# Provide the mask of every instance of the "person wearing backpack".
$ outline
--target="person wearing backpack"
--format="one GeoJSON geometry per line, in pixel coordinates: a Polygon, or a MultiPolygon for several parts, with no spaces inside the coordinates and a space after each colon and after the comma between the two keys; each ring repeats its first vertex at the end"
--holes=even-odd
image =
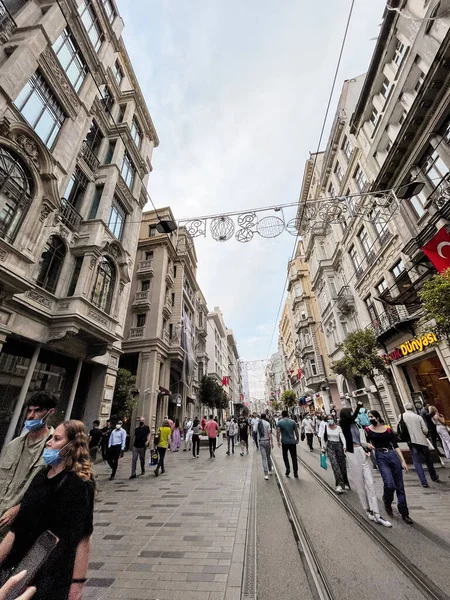
{"type": "Polygon", "coordinates": [[[438,482],[439,478],[434,467],[429,448],[427,439],[428,429],[423,418],[417,414],[413,403],[407,403],[405,406],[406,411],[400,417],[398,423],[398,434],[400,441],[408,443],[413,460],[415,470],[421,483],[424,488],[428,488],[429,486],[423,467],[422,462],[426,463],[432,481],[438,482]]]}

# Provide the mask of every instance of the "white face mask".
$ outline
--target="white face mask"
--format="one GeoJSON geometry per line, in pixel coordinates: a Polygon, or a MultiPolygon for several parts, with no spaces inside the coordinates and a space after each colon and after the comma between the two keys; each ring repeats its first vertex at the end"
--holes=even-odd
{"type": "Polygon", "coordinates": [[[116,424],[116,429],[119,430],[121,429],[121,424],[116,424]]]}

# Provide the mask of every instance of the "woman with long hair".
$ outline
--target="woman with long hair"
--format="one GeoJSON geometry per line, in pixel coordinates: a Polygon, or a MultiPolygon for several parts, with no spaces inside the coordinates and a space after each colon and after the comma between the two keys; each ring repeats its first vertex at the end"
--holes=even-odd
{"type": "Polygon", "coordinates": [[[339,493],[343,493],[344,489],[350,489],[348,480],[345,454],[346,450],[346,441],[342,431],[341,427],[337,425],[333,416],[330,413],[326,418],[327,423],[324,432],[322,448],[322,452],[327,454],[331,464],[335,478],[336,490],[339,493]]]}
{"type": "Polygon", "coordinates": [[[394,491],[397,495],[397,504],[399,512],[406,523],[410,524],[414,523],[409,516],[409,511],[407,505],[403,477],[403,471],[407,472],[407,466],[394,434],[390,427],[386,426],[379,412],[372,409],[369,413],[370,426],[365,429],[369,443],[367,448],[375,450],[375,454],[380,473],[383,480],[384,488],[383,499],[386,512],[390,517],[393,517],[392,504],[394,497],[394,491]]]}
{"type": "Polygon", "coordinates": [[[429,412],[431,416],[432,421],[436,427],[436,430],[441,440],[442,445],[446,458],[450,459],[450,435],[445,423],[445,419],[443,415],[438,412],[437,408],[433,406],[429,406],[429,412]]]}
{"type": "Polygon", "coordinates": [[[199,458],[200,440],[200,429],[201,427],[199,419],[196,417],[193,422],[192,427],[192,448],[193,458],[199,458]]]}
{"type": "Polygon", "coordinates": [[[13,571],[43,532],[50,530],[59,540],[58,544],[37,574],[33,582],[37,589],[35,600],[80,600],[87,573],[90,549],[90,539],[93,529],[93,507],[95,487],[94,478],[88,450],[88,439],[83,422],[70,420],[64,422],[57,427],[45,447],[42,457],[48,467],[35,476],[23,498],[18,515],[11,529],[0,545],[0,568],[3,574],[13,571]]]}
{"type": "Polygon", "coordinates": [[[345,437],[347,450],[346,454],[348,473],[352,487],[357,493],[363,508],[366,512],[368,519],[376,523],[387,527],[391,527],[391,523],[381,517],[379,510],[374,484],[371,465],[369,461],[370,451],[367,446],[366,436],[363,428],[358,425],[357,421],[360,411],[363,407],[362,403],[358,402],[356,409],[353,413],[350,408],[342,408],[340,412],[340,417],[339,424],[345,437]]]}
{"type": "Polygon", "coordinates": [[[171,451],[173,452],[177,452],[181,446],[181,439],[180,424],[178,419],[176,419],[175,422],[171,437],[171,451]]]}

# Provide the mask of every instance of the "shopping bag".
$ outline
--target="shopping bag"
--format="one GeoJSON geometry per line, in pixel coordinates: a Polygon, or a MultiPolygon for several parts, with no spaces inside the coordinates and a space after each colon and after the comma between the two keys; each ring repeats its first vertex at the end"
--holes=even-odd
{"type": "Polygon", "coordinates": [[[158,453],[156,448],[155,448],[150,451],[150,458],[148,466],[154,466],[158,464],[158,453]]]}
{"type": "Polygon", "coordinates": [[[323,469],[327,470],[327,458],[325,453],[321,453],[320,456],[320,465],[323,469]]]}

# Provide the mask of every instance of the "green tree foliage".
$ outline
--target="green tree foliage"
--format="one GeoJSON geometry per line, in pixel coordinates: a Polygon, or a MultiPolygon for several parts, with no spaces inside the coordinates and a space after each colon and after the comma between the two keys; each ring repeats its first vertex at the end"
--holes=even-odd
{"type": "Polygon", "coordinates": [[[282,406],[280,402],[278,400],[274,399],[272,402],[272,409],[277,412],[281,410],[282,406]]]}
{"type": "Polygon", "coordinates": [[[373,330],[369,328],[350,333],[346,338],[343,347],[344,354],[343,358],[334,362],[332,368],[335,373],[343,375],[346,378],[353,379],[357,376],[365,376],[374,381],[374,377],[377,372],[384,374],[387,370],[383,359],[378,353],[377,339],[373,330]]]}
{"type": "Polygon", "coordinates": [[[283,406],[284,404],[285,409],[288,410],[293,407],[297,405],[297,397],[294,391],[292,390],[286,390],[282,393],[281,398],[281,402],[283,406]]]}
{"type": "Polygon", "coordinates": [[[113,398],[111,414],[117,416],[117,419],[126,422],[130,419],[134,408],[137,406],[138,396],[135,386],[136,382],[136,377],[131,374],[131,372],[125,369],[119,369],[117,375],[115,389],[113,398]]]}
{"type": "Polygon", "coordinates": [[[425,284],[419,295],[424,313],[424,320],[435,320],[435,325],[433,328],[436,334],[447,339],[450,343],[450,269],[446,269],[444,272],[436,274],[429,280],[425,284]]]}
{"type": "Polygon", "coordinates": [[[215,407],[215,403],[216,387],[215,388],[216,381],[209,377],[204,376],[201,381],[199,388],[199,398],[201,403],[211,409],[215,407]]]}

